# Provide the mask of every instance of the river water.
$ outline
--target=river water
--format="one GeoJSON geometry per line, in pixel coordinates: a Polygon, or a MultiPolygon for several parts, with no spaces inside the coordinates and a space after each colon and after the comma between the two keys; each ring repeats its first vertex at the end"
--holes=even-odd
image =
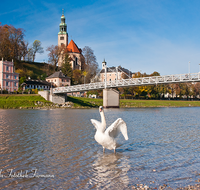
{"type": "Polygon", "coordinates": [[[165,184],[173,188],[196,184],[200,176],[200,118],[198,114],[200,112],[200,108],[139,108],[135,109],[111,109],[105,110],[107,124],[109,125],[120,117],[127,123],[129,140],[125,141],[122,135],[118,138],[122,146],[116,150],[116,154],[107,149],[103,155],[102,147],[94,141],[95,127],[91,124],[90,119],[95,119],[100,120],[99,109],[65,109],[43,110],[0,110],[0,189],[90,189],[130,189],[137,184],[145,184],[150,187],[156,187],[165,184]]]}

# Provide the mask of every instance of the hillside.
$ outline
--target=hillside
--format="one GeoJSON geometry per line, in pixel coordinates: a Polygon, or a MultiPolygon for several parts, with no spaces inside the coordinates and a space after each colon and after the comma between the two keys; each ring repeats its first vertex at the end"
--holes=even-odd
{"type": "MultiPolygon", "coordinates": [[[[18,61],[16,62],[14,62],[15,68],[15,72],[18,73],[20,78],[27,79],[29,76],[32,79],[38,79],[45,80],[46,77],[54,73],[57,68],[56,69],[53,65],[45,63],[32,62],[18,61]]],[[[19,81],[22,82],[22,80],[19,81]]]]}

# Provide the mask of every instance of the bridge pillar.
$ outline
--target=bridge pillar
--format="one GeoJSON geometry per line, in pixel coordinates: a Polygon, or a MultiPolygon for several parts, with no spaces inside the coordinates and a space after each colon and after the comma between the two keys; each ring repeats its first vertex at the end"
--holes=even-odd
{"type": "Polygon", "coordinates": [[[54,102],[52,103],[62,104],[66,102],[67,100],[67,94],[55,94],[57,95],[53,94],[53,89],[51,88],[50,90],[49,101],[54,102]]]}
{"type": "Polygon", "coordinates": [[[103,107],[108,108],[119,108],[119,92],[117,90],[111,89],[103,89],[103,107]]]}

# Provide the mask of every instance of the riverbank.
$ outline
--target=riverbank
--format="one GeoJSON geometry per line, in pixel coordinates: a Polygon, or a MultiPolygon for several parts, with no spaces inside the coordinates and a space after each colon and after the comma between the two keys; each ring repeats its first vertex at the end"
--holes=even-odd
{"type": "MultiPolygon", "coordinates": [[[[5,94],[1,94],[0,97],[0,108],[3,109],[44,109],[65,108],[98,108],[98,107],[103,105],[103,100],[101,99],[84,98],[80,97],[73,97],[69,96],[68,101],[64,104],[61,105],[55,104],[49,101],[47,101],[42,97],[40,95],[34,94],[15,94],[11,95],[5,94]]],[[[124,99],[120,99],[120,108],[135,108],[156,107],[200,107],[200,101],[192,101],[170,100],[140,100],[124,99]]]]}
{"type": "Polygon", "coordinates": [[[0,97],[0,108],[3,109],[28,109],[32,108],[32,109],[36,108],[40,108],[49,107],[53,106],[53,103],[45,100],[44,98],[39,95],[35,94],[12,94],[14,95],[6,94],[1,94],[0,97]]]}
{"type": "MultiPolygon", "coordinates": [[[[124,99],[120,99],[120,108],[133,108],[158,107],[200,107],[200,101],[190,101],[172,100],[140,100],[124,99]]],[[[77,97],[68,97],[68,101],[73,102],[75,108],[82,107],[98,107],[103,105],[103,100],[101,99],[82,98],[77,97]]]]}

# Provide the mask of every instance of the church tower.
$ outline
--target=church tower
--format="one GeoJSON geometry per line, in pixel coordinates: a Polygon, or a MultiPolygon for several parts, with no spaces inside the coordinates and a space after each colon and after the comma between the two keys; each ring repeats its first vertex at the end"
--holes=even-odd
{"type": "Polygon", "coordinates": [[[68,42],[68,37],[67,28],[67,24],[65,22],[64,10],[62,10],[61,22],[59,26],[58,41],[58,46],[65,45],[67,48],[68,42]]]}

